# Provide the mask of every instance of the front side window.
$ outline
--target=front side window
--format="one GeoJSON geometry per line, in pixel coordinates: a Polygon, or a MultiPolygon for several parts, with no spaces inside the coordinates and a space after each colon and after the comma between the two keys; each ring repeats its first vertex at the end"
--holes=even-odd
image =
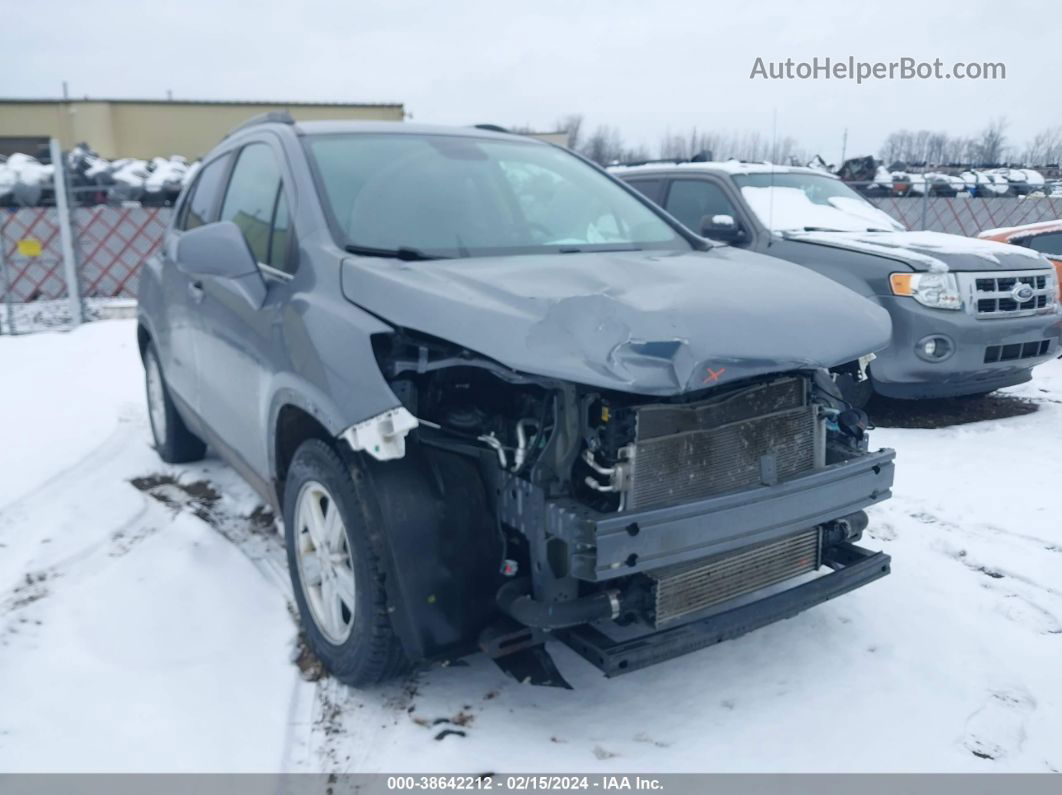
{"type": "Polygon", "coordinates": [[[358,248],[388,251],[412,249],[431,256],[454,257],[615,250],[662,249],[690,250],[691,245],[662,218],[605,175],[564,150],[534,142],[445,135],[355,133],[308,136],[307,148],[319,176],[323,201],[331,215],[342,244],[358,248]]]}
{"type": "Polygon", "coordinates": [[[715,183],[705,180],[682,179],[672,182],[667,198],[665,208],[688,228],[696,232],[702,228],[703,221],[717,215],[728,215],[737,220],[735,209],[721,187],[715,183]]]}
{"type": "Polygon", "coordinates": [[[287,204],[284,198],[279,165],[270,147],[262,142],[243,147],[236,161],[222,207],[219,220],[233,222],[241,229],[257,261],[281,270],[289,271],[287,254],[290,222],[287,204]]]}
{"type": "Polygon", "coordinates": [[[291,224],[288,206],[281,187],[279,187],[274,217],[269,251],[266,263],[275,269],[291,273],[295,259],[291,256],[290,245],[290,228],[291,224]]]}
{"type": "Polygon", "coordinates": [[[212,222],[221,185],[229,158],[226,154],[203,167],[197,176],[189,196],[185,201],[177,225],[179,230],[189,230],[212,222]]]}
{"type": "Polygon", "coordinates": [[[749,206],[764,225],[774,231],[901,231],[904,227],[889,215],[875,207],[837,178],[811,173],[777,172],[771,173],[738,174],[733,177],[749,206]]]}

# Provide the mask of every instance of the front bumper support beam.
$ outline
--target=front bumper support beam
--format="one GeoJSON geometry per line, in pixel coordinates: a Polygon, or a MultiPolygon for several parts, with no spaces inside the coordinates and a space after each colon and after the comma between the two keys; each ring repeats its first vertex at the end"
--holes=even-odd
{"type": "Polygon", "coordinates": [[[610,677],[636,670],[739,636],[779,620],[790,618],[807,609],[887,575],[890,570],[890,557],[883,552],[874,552],[851,544],[843,543],[824,550],[823,563],[833,569],[831,573],[753,602],[687,624],[628,640],[614,641],[589,624],[555,632],[555,636],[610,677]]]}

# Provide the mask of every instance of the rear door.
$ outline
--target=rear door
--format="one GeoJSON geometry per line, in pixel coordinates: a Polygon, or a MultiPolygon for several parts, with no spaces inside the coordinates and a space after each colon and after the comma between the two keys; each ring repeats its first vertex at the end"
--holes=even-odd
{"type": "Polygon", "coordinates": [[[222,186],[230,162],[227,154],[205,163],[178,210],[173,228],[167,236],[163,249],[162,289],[164,319],[157,332],[159,353],[164,376],[171,391],[193,411],[199,413],[199,381],[196,338],[199,330],[198,317],[202,295],[199,279],[184,268],[177,254],[179,239],[184,232],[215,221],[222,186]]]}
{"type": "Polygon", "coordinates": [[[289,366],[283,336],[282,313],[292,292],[292,281],[296,263],[289,182],[282,150],[271,138],[248,143],[238,150],[218,213],[218,221],[231,221],[240,228],[257,260],[266,289],[262,305],[253,305],[242,291],[233,288],[231,280],[204,276],[200,321],[203,327],[199,349],[201,379],[200,400],[202,415],[233,454],[250,469],[250,473],[266,480],[268,471],[267,434],[265,426],[271,382],[275,372],[289,366]]]}

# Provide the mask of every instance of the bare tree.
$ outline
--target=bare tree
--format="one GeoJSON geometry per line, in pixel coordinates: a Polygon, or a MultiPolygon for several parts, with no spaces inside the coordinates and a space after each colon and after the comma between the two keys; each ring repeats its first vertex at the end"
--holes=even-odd
{"type": "Polygon", "coordinates": [[[1058,125],[1044,129],[1036,134],[1026,145],[1023,155],[1023,162],[1028,165],[1040,165],[1057,164],[1062,162],[1062,125],[1058,125]]]}
{"type": "Polygon", "coordinates": [[[627,148],[618,129],[607,125],[599,125],[579,148],[580,153],[601,165],[632,159],[639,159],[629,157],[633,150],[627,148]]]}
{"type": "Polygon", "coordinates": [[[583,119],[582,114],[569,114],[557,120],[555,129],[567,132],[567,148],[577,151],[582,143],[581,134],[583,119]]]}
{"type": "Polygon", "coordinates": [[[977,160],[982,164],[997,164],[1002,162],[1006,153],[1006,128],[1008,123],[1006,117],[1001,116],[992,120],[979,134],[976,145],[977,160]]]}

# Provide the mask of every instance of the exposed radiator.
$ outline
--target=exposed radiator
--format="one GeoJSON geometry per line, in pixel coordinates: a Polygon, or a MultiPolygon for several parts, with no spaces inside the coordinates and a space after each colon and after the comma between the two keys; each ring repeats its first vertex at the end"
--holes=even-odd
{"type": "Polygon", "coordinates": [[[748,388],[721,399],[686,405],[657,404],[638,409],[636,438],[633,450],[628,507],[634,509],[689,500],[781,481],[821,466],[826,432],[806,394],[806,382],[800,378],[786,378],[748,388]]]}
{"type": "Polygon", "coordinates": [[[653,580],[655,626],[659,628],[684,617],[751,592],[818,569],[821,563],[820,530],[815,528],[773,542],[740,550],[730,554],[647,572],[646,576],[653,580]]]}

